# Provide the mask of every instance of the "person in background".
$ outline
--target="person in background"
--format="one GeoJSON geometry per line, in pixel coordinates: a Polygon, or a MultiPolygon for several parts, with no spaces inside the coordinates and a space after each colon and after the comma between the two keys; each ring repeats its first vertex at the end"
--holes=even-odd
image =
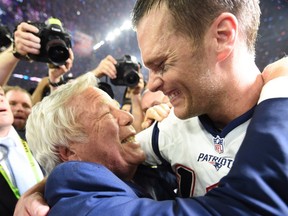
{"type": "Polygon", "coordinates": [[[43,77],[39,83],[38,83],[36,87],[33,91],[32,96],[32,102],[34,106],[37,102],[41,101],[45,96],[46,96],[50,94],[50,89],[51,91],[49,84],[48,78],[50,78],[47,76],[45,77],[43,77]]]}
{"type": "MultiPolygon", "coordinates": [[[[11,46],[0,54],[0,85],[5,86],[18,63],[21,59],[20,55],[26,57],[28,53],[36,55],[40,53],[40,38],[34,34],[36,34],[39,32],[38,28],[26,22],[23,22],[18,25],[16,30],[14,33],[14,40],[11,46]]],[[[41,83],[37,86],[36,90],[32,95],[32,103],[33,105],[42,99],[43,93],[45,87],[48,82],[48,77],[46,78],[44,77],[41,83]]],[[[72,67],[74,58],[72,50],[69,50],[70,56],[68,60],[67,60],[66,64],[62,65],[57,69],[61,70],[65,73],[69,71],[72,67]]],[[[50,79],[51,83],[56,83],[60,82],[61,76],[59,76],[58,80],[53,80],[53,74],[50,79]]]]}
{"type": "Polygon", "coordinates": [[[141,102],[141,107],[145,117],[144,118],[142,123],[141,124],[142,130],[147,128],[151,126],[154,121],[156,121],[160,122],[168,116],[172,107],[168,97],[164,95],[162,91],[151,92],[148,88],[142,93],[141,102]]]}
{"type": "Polygon", "coordinates": [[[64,75],[68,73],[71,69],[73,66],[74,58],[74,54],[72,50],[73,49],[69,49],[69,57],[66,61],[66,64],[62,65],[58,67],[52,67],[54,66],[50,64],[46,65],[48,66],[48,75],[47,77],[43,77],[41,81],[38,84],[32,95],[32,99],[33,105],[40,101],[46,96],[48,95],[58,87],[66,83],[66,80],[64,79],[64,75]]]}
{"type": "MultiPolygon", "coordinates": [[[[134,117],[135,121],[133,122],[133,126],[134,126],[137,132],[141,131],[141,124],[144,118],[144,116],[141,110],[141,94],[144,88],[145,83],[144,82],[143,74],[141,72],[141,68],[139,65],[139,76],[140,78],[138,84],[134,87],[127,87],[124,93],[122,103],[120,102],[118,103],[122,104],[121,109],[122,109],[128,112],[131,112],[134,117]]],[[[104,76],[108,76],[109,78],[114,79],[117,77],[117,72],[116,68],[117,60],[113,57],[110,54],[103,59],[101,61],[99,64],[95,69],[91,70],[95,75],[99,79],[104,76]]]]}
{"type": "Polygon", "coordinates": [[[32,107],[32,102],[31,95],[27,90],[22,88],[18,86],[4,86],[3,88],[7,99],[9,102],[14,118],[14,120],[13,125],[16,130],[20,136],[23,140],[26,140],[25,135],[25,128],[27,119],[31,111],[32,107]]]}
{"type": "Polygon", "coordinates": [[[5,95],[4,90],[0,86],[0,156],[0,186],[1,190],[0,203],[0,209],[1,215],[13,215],[14,209],[17,202],[20,196],[28,189],[38,182],[43,179],[43,174],[38,164],[34,158],[26,142],[20,137],[16,131],[13,126],[13,114],[10,107],[9,103],[5,95]]]}
{"type": "Polygon", "coordinates": [[[15,68],[20,60],[19,58],[15,57],[14,53],[17,53],[23,56],[25,56],[29,53],[34,54],[39,54],[40,44],[40,38],[35,35],[39,30],[36,27],[25,22],[23,22],[17,26],[17,30],[14,33],[14,41],[12,45],[7,49],[1,53],[0,54],[0,83],[2,86],[6,85],[9,79],[15,68]]]}
{"type": "Polygon", "coordinates": [[[142,73],[139,72],[139,77],[140,77],[139,81],[137,85],[133,87],[126,87],[123,96],[121,109],[126,111],[132,113],[133,116],[135,120],[134,119],[133,125],[137,132],[141,131],[142,130],[141,125],[144,118],[144,115],[142,111],[141,102],[142,98],[141,97],[142,92],[145,87],[144,79],[142,73]]]}

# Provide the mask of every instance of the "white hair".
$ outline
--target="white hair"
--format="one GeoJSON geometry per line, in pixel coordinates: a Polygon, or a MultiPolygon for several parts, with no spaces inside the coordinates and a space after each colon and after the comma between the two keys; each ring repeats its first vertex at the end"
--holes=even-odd
{"type": "Polygon", "coordinates": [[[77,142],[86,142],[88,137],[82,125],[77,122],[77,107],[71,106],[71,102],[75,96],[79,95],[88,88],[97,86],[97,79],[93,73],[89,72],[81,76],[74,81],[66,84],[60,87],[42,100],[42,101],[33,106],[32,111],[28,118],[26,126],[26,135],[27,141],[35,158],[48,175],[55,166],[62,162],[59,157],[58,150],[59,146],[68,147],[70,141],[77,142]]]}

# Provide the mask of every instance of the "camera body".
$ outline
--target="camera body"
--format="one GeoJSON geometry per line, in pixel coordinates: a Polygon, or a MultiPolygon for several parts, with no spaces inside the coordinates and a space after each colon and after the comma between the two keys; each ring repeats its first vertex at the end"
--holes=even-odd
{"type": "Polygon", "coordinates": [[[116,59],[117,61],[116,67],[117,73],[117,78],[113,79],[110,79],[110,80],[113,85],[124,86],[133,87],[137,85],[139,81],[140,78],[138,72],[139,65],[137,61],[133,59],[130,55],[124,55],[124,57],[120,59],[116,59]]]}
{"type": "Polygon", "coordinates": [[[40,37],[41,43],[40,53],[38,55],[32,54],[27,54],[31,59],[38,62],[44,62],[49,63],[57,67],[57,66],[64,65],[66,61],[69,57],[69,48],[71,48],[71,37],[63,28],[60,20],[55,18],[49,18],[45,23],[37,22],[27,22],[32,25],[33,25],[39,29],[39,31],[36,35],[40,37]]]}
{"type": "Polygon", "coordinates": [[[0,25],[0,52],[1,52],[8,48],[11,44],[13,40],[12,35],[8,27],[8,26],[1,24],[0,25]]]}

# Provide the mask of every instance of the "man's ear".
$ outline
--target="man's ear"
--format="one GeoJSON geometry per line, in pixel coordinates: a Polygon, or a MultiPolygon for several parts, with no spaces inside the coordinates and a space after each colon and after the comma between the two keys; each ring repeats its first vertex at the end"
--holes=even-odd
{"type": "Polygon", "coordinates": [[[68,161],[69,161],[70,156],[75,155],[73,154],[76,154],[67,147],[62,146],[58,147],[58,149],[60,158],[63,162],[68,161]]]}
{"type": "Polygon", "coordinates": [[[214,37],[216,40],[216,49],[217,59],[218,61],[222,61],[226,59],[231,53],[234,48],[236,39],[238,34],[238,23],[237,19],[233,14],[229,13],[222,13],[222,14],[218,16],[211,26],[213,30],[214,37]]]}

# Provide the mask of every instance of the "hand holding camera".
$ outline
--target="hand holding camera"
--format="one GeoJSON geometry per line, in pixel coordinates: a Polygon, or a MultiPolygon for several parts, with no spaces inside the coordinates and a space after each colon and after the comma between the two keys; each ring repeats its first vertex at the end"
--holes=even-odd
{"type": "Polygon", "coordinates": [[[116,59],[109,55],[104,58],[96,68],[92,71],[98,79],[105,75],[109,77],[112,84],[115,85],[119,86],[136,87],[141,79],[139,72],[138,73],[139,67],[139,63],[138,63],[136,58],[129,55],[125,55],[125,56],[119,59],[116,59]]]}
{"type": "Polygon", "coordinates": [[[23,23],[19,24],[14,32],[14,50],[18,53],[23,56],[25,56],[29,53],[34,54],[36,55],[40,53],[40,38],[35,35],[39,32],[38,28],[25,22],[21,22],[23,23]]]}
{"type": "Polygon", "coordinates": [[[69,48],[69,57],[64,65],[61,65],[57,67],[50,67],[49,65],[49,72],[48,70],[49,78],[50,87],[57,87],[60,85],[67,83],[65,81],[64,83],[63,75],[69,71],[72,68],[74,59],[74,55],[71,48],[69,48]],[[54,82],[54,86],[53,85],[54,82]]]}
{"type": "Polygon", "coordinates": [[[93,70],[92,71],[97,78],[100,78],[106,75],[107,76],[112,79],[115,79],[116,77],[116,73],[117,73],[115,65],[117,64],[117,60],[110,55],[108,55],[103,59],[102,59],[98,66],[93,70]]]}
{"type": "Polygon", "coordinates": [[[45,62],[53,65],[57,67],[65,64],[70,55],[69,52],[69,48],[71,48],[71,37],[64,29],[60,20],[55,18],[50,18],[44,23],[38,22],[34,22],[22,23],[16,27],[18,28],[14,33],[15,42],[14,53],[15,56],[21,58],[21,55],[29,59],[39,62],[45,62]]]}

